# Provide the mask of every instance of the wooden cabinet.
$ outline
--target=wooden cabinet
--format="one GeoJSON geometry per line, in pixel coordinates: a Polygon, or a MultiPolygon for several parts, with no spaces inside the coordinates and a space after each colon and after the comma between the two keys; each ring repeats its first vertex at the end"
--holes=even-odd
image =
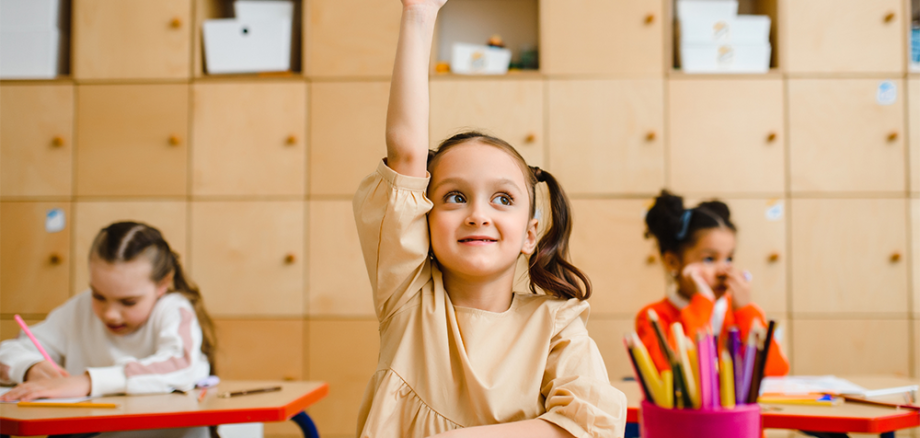
{"type": "Polygon", "coordinates": [[[311,407],[309,414],[324,435],[335,436],[349,436],[354,434],[358,418],[358,414],[368,383],[376,370],[379,348],[378,320],[373,319],[334,320],[309,320],[308,325],[308,344],[311,350],[307,356],[308,380],[326,381],[334,389],[323,401],[311,407]]]}
{"type": "Polygon", "coordinates": [[[190,268],[192,276],[200,287],[209,311],[216,317],[237,316],[299,316],[303,314],[304,230],[304,203],[297,201],[280,201],[216,202],[200,201],[192,203],[190,238],[190,268]]]}
{"type": "MultiPolygon", "coordinates": [[[[21,329],[17,322],[11,318],[9,319],[0,321],[0,342],[18,337],[21,331],[21,329]]],[[[24,319],[24,321],[29,327],[42,321],[41,319],[38,320],[24,319]]]]}
{"type": "Polygon", "coordinates": [[[569,194],[645,193],[652,195],[664,185],[664,144],[663,125],[664,101],[663,80],[550,80],[548,88],[549,170],[556,176],[569,194]]]}
{"type": "MultiPolygon", "coordinates": [[[[281,320],[215,319],[215,326],[219,344],[216,369],[222,379],[245,380],[303,380],[304,376],[305,322],[301,320],[281,320]]],[[[205,302],[207,308],[211,303],[205,302]]]]}
{"type": "Polygon", "coordinates": [[[910,148],[909,152],[910,160],[911,191],[915,194],[920,194],[920,78],[915,77],[908,82],[909,101],[908,114],[908,133],[910,136],[910,148]]]}
{"type": "Polygon", "coordinates": [[[779,25],[780,31],[785,33],[784,43],[781,47],[785,55],[784,69],[790,73],[899,73],[904,71],[906,50],[904,0],[808,0],[780,0],[783,20],[779,25]]]}
{"type": "Polygon", "coordinates": [[[73,122],[74,86],[67,84],[51,85],[0,85],[0,138],[0,152],[3,158],[0,162],[0,196],[9,197],[44,196],[72,196],[73,122]]]}
{"type": "Polygon", "coordinates": [[[310,316],[352,316],[375,317],[371,287],[356,229],[351,201],[338,200],[336,201],[311,201],[309,209],[309,228],[308,311],[310,316]]]}
{"type": "Polygon", "coordinates": [[[190,57],[192,31],[191,0],[75,0],[73,6],[73,75],[80,80],[141,79],[184,79],[190,76],[190,57]]]}
{"type": "Polygon", "coordinates": [[[392,72],[402,9],[400,3],[387,0],[310,0],[305,2],[304,28],[306,51],[305,71],[308,77],[350,77],[389,76],[392,72]]]}
{"type": "Polygon", "coordinates": [[[784,87],[781,79],[744,79],[728,80],[706,79],[676,79],[669,82],[668,122],[670,185],[679,193],[733,194],[748,193],[783,195],[785,182],[784,87]]]}
{"type": "Polygon", "coordinates": [[[910,200],[911,206],[911,220],[912,250],[913,272],[912,276],[913,280],[913,295],[914,315],[920,315],[920,198],[915,198],[910,200]]]}
{"type": "Polygon", "coordinates": [[[193,105],[192,194],[197,195],[301,195],[305,194],[306,146],[306,86],[302,81],[255,82],[223,82],[197,83],[193,85],[193,105]]]}
{"type": "Polygon", "coordinates": [[[310,133],[310,194],[315,195],[338,195],[351,197],[364,177],[375,171],[378,162],[386,156],[385,128],[389,83],[381,81],[365,82],[315,82],[311,84],[310,133]]]}
{"type": "Polygon", "coordinates": [[[646,304],[662,299],[665,295],[666,277],[654,240],[645,238],[644,216],[651,203],[645,200],[572,200],[574,226],[570,244],[573,264],[588,275],[593,285],[593,294],[589,300],[592,306],[592,315],[631,318],[646,304]]]}
{"type": "Polygon", "coordinates": [[[907,202],[903,199],[793,199],[791,203],[792,309],[797,314],[902,314],[906,317],[908,310],[907,261],[905,255],[907,248],[906,212],[907,202]]]}
{"type": "Polygon", "coordinates": [[[790,375],[892,375],[905,377],[909,376],[910,335],[908,319],[795,319],[792,346],[794,358],[790,375]]]}
{"type": "Polygon", "coordinates": [[[79,201],[74,206],[74,216],[73,261],[71,265],[73,272],[72,292],[75,294],[87,290],[89,285],[88,270],[88,261],[90,248],[95,237],[101,229],[115,222],[122,221],[142,222],[158,229],[173,250],[180,255],[180,262],[186,270],[188,267],[187,252],[187,203],[183,201],[164,201],[79,201]]]}
{"type": "Polygon", "coordinates": [[[77,85],[76,192],[77,196],[185,196],[187,192],[188,118],[188,86],[183,84],[160,84],[156,85],[77,85]]]}
{"type": "Polygon", "coordinates": [[[541,35],[540,60],[542,72],[552,75],[595,74],[661,74],[665,71],[664,36],[662,27],[671,23],[663,17],[663,2],[656,0],[617,1],[603,0],[540,0],[541,35]]]}
{"type": "Polygon", "coordinates": [[[635,318],[619,318],[613,319],[594,316],[589,318],[587,325],[588,331],[591,337],[595,342],[607,368],[607,372],[610,380],[614,384],[626,377],[635,377],[628,352],[624,347],[623,340],[624,335],[635,330],[635,318]]]}
{"type": "Polygon", "coordinates": [[[70,268],[71,204],[66,202],[2,202],[0,206],[0,274],[0,306],[6,314],[46,314],[69,299],[70,268]],[[48,219],[49,215],[58,219],[48,219]]]}
{"type": "Polygon", "coordinates": [[[529,165],[542,166],[544,153],[543,104],[543,82],[539,80],[480,80],[446,79],[432,81],[430,85],[431,101],[430,148],[435,149],[441,141],[457,133],[469,130],[477,130],[498,137],[512,144],[521,154],[529,165]]]}
{"type": "Polygon", "coordinates": [[[788,84],[791,188],[793,192],[903,193],[906,187],[905,166],[904,83],[900,80],[856,79],[791,79],[788,84]],[[896,93],[884,96],[880,89],[889,89],[893,84],[896,93]]]}

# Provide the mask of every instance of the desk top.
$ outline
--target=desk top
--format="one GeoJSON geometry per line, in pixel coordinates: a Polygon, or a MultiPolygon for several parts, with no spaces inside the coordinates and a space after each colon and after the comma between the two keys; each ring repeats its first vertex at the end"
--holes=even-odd
{"type": "Polygon", "coordinates": [[[192,427],[237,423],[285,421],[324,397],[328,392],[328,385],[323,382],[231,381],[223,381],[220,385],[209,389],[203,401],[199,404],[197,400],[199,390],[190,391],[185,394],[176,393],[168,394],[97,397],[89,401],[103,403],[114,403],[120,406],[114,409],[98,408],[67,408],[19,407],[14,404],[0,404],[0,433],[14,435],[42,435],[68,433],[82,433],[161,428],[192,427]],[[282,391],[254,394],[229,398],[217,398],[218,393],[248,389],[262,388],[281,385],[282,391]]]}
{"type": "MultiPolygon", "coordinates": [[[[845,403],[834,407],[797,405],[761,404],[763,428],[813,430],[829,432],[880,433],[903,429],[920,425],[920,411],[882,407],[851,403],[845,403]]],[[[880,376],[847,376],[844,378],[868,389],[877,389],[917,384],[917,381],[903,378],[880,376]]],[[[628,401],[628,422],[639,422],[639,404],[642,398],[641,391],[636,382],[614,382],[613,385],[625,393],[628,401]]],[[[903,403],[904,399],[879,397],[872,400],[903,403]]]]}

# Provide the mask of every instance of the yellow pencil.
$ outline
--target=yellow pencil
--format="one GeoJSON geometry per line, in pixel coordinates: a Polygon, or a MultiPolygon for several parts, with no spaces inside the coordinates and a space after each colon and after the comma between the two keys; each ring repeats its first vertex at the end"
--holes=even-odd
{"type": "Polygon", "coordinates": [[[681,370],[684,376],[684,380],[688,394],[694,408],[700,409],[700,395],[697,382],[697,378],[694,374],[690,359],[688,348],[689,343],[683,332],[682,324],[678,322],[671,325],[672,335],[676,343],[677,349],[676,353],[681,364],[681,370]]]}
{"type": "Polygon", "coordinates": [[[666,402],[661,406],[669,409],[675,407],[675,395],[673,391],[668,389],[673,388],[673,375],[671,370],[661,370],[661,379],[663,383],[663,396],[666,402]]]}
{"type": "Polygon", "coordinates": [[[735,407],[734,373],[733,362],[728,351],[723,350],[721,355],[720,366],[720,374],[719,372],[721,383],[720,387],[721,397],[721,404],[723,408],[731,409],[735,407]]]}
{"type": "Polygon", "coordinates": [[[636,359],[638,370],[642,375],[650,392],[654,403],[659,406],[671,408],[667,404],[667,399],[666,395],[669,391],[662,380],[662,376],[658,372],[647,350],[641,340],[635,332],[631,332],[631,336],[633,340],[633,353],[636,359]]]}
{"type": "Polygon", "coordinates": [[[55,407],[78,408],[117,408],[119,405],[112,403],[95,403],[89,402],[67,403],[39,402],[18,402],[17,407],[55,407]]]}
{"type": "Polygon", "coordinates": [[[701,407],[700,384],[699,364],[695,344],[685,337],[686,342],[687,352],[690,364],[696,389],[694,396],[692,400],[695,408],[699,409],[701,407]]]}

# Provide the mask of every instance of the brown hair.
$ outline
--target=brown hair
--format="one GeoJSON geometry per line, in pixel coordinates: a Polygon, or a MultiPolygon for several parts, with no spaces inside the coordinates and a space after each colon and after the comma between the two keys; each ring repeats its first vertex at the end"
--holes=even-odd
{"type": "Polygon", "coordinates": [[[576,298],[583,301],[591,296],[592,288],[589,277],[569,262],[568,244],[572,229],[572,217],[570,204],[566,194],[555,178],[548,172],[536,167],[528,166],[523,158],[513,146],[503,140],[475,131],[468,131],[453,136],[443,141],[436,151],[429,151],[428,170],[433,169],[443,154],[455,146],[474,141],[498,148],[511,156],[519,166],[526,179],[530,205],[530,219],[535,216],[535,185],[539,182],[546,183],[550,200],[551,225],[537,244],[534,254],[529,257],[530,290],[537,294],[537,286],[547,293],[563,299],[576,298]]]}
{"type": "Polygon", "coordinates": [[[134,222],[116,222],[101,230],[94,239],[90,252],[90,258],[96,257],[108,263],[129,262],[142,255],[149,259],[153,267],[151,277],[152,282],[158,283],[171,274],[173,275],[173,284],[167,293],[179,293],[189,300],[195,311],[203,335],[201,350],[207,357],[210,363],[211,374],[215,374],[215,351],[217,346],[214,323],[205,309],[200,291],[186,276],[179,261],[179,256],[173,251],[157,229],[146,224],[134,222]]]}

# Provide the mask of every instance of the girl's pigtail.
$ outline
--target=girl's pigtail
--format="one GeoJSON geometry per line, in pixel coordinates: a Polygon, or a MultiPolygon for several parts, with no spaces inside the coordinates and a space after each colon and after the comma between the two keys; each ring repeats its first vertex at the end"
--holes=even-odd
{"type": "Polygon", "coordinates": [[[197,286],[189,281],[186,277],[183,269],[179,261],[179,255],[167,248],[172,266],[174,289],[175,293],[181,293],[192,304],[202,331],[202,341],[201,352],[205,354],[209,361],[211,369],[210,373],[216,376],[216,352],[217,346],[215,328],[214,323],[204,306],[202,296],[197,286]]]}
{"type": "Polygon", "coordinates": [[[529,272],[531,281],[530,290],[535,293],[537,287],[561,298],[576,298],[582,301],[590,297],[592,289],[590,281],[585,274],[568,261],[568,244],[572,229],[571,207],[563,189],[552,175],[538,168],[531,168],[537,181],[546,183],[550,197],[551,226],[537,244],[534,254],[530,257],[529,272]]]}

